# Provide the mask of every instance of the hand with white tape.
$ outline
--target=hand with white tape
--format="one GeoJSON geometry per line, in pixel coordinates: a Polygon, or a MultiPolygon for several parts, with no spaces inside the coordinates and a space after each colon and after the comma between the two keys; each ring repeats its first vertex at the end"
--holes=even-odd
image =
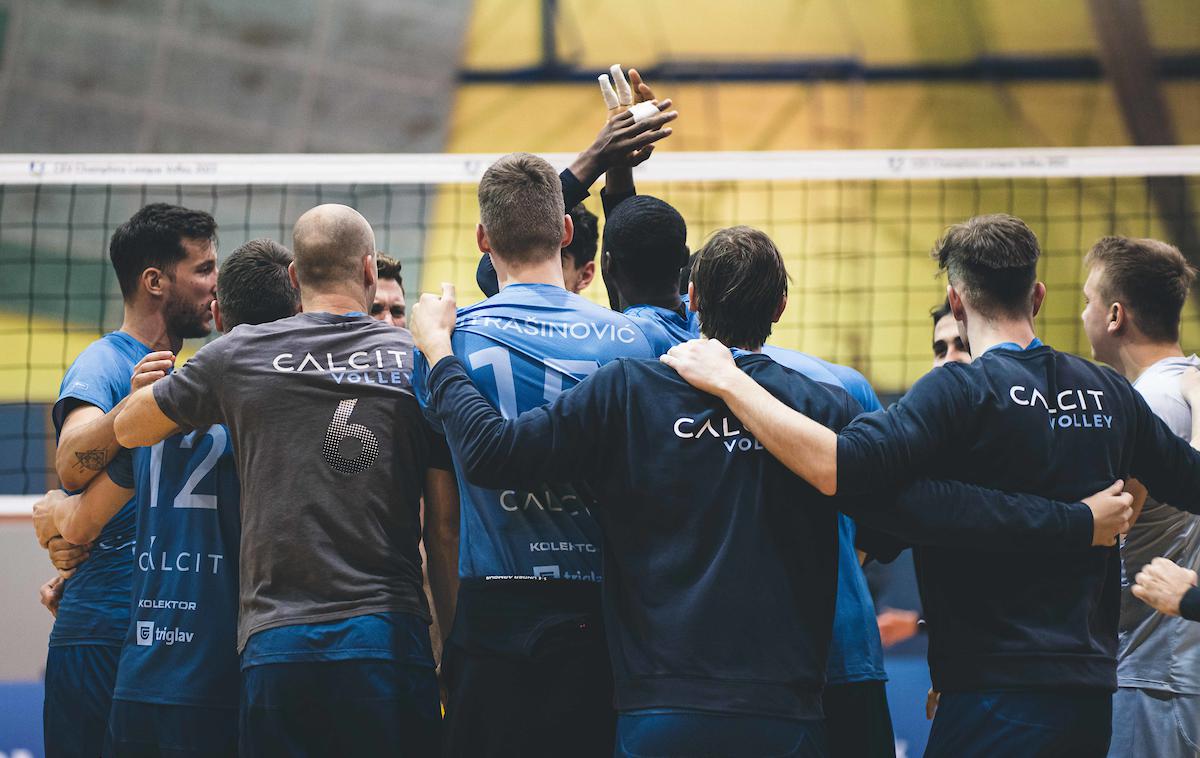
{"type": "Polygon", "coordinates": [[[644,83],[636,69],[629,69],[629,77],[627,81],[619,63],[612,65],[608,74],[601,74],[598,79],[603,97],[611,116],[627,111],[632,112],[634,123],[656,115],[659,111],[659,107],[649,86],[644,83]]]}

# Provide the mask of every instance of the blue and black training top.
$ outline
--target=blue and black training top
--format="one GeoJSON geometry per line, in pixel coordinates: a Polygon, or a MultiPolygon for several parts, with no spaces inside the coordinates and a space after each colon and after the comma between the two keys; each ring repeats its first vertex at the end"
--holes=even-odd
{"type": "MultiPolygon", "coordinates": [[[[838,543],[836,508],[843,508],[857,517],[886,513],[881,522],[900,521],[913,530],[987,548],[1023,513],[1025,532],[1048,544],[1091,543],[1091,518],[1086,506],[1007,496],[954,482],[917,482],[896,498],[831,499],[822,496],[772,457],[717,398],[695,389],[659,361],[624,359],[613,360],[550,404],[506,419],[478,392],[458,358],[446,357],[428,375],[429,404],[441,419],[461,473],[478,486],[561,480],[585,482],[596,494],[595,516],[604,534],[604,613],[618,709],[670,708],[818,719],[837,587],[838,543]],[[995,498],[1020,500],[1011,508],[995,507],[995,498]],[[950,523],[939,532],[922,521],[950,523]],[[951,515],[977,513],[977,519],[951,519],[951,515]]],[[[842,388],[818,383],[759,354],[741,353],[737,365],[785,403],[835,430],[858,414],[859,404],[842,388]]]]}
{"type": "MultiPolygon", "coordinates": [[[[1010,343],[988,351],[971,364],[948,364],[922,377],[900,401],[887,410],[863,415],[840,433],[838,444],[838,495],[885,496],[914,478],[948,471],[964,482],[1069,501],[1086,497],[1121,479],[1137,477],[1157,500],[1200,511],[1200,455],[1169,430],[1127,381],[1113,371],[1035,342],[1026,350],[1010,343]]],[[[965,545],[917,547],[915,558],[929,634],[929,658],[934,688],[943,691],[1080,689],[1115,690],[1117,632],[1120,597],[1120,560],[1116,546],[1029,556],[1027,542],[1013,539],[1004,550],[983,555],[965,545]]]]}

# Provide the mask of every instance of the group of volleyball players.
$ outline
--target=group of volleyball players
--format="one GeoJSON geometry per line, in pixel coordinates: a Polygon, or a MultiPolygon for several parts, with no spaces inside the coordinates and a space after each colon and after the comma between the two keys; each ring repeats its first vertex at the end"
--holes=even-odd
{"type": "Polygon", "coordinates": [[[35,528],[61,575],[43,587],[43,601],[57,614],[46,666],[45,736],[48,756],[132,755],[691,756],[895,756],[878,631],[859,562],[915,550],[934,689],[941,694],[926,755],[1156,755],[1195,754],[1200,694],[1200,627],[1151,610],[1129,592],[1174,615],[1192,613],[1200,523],[1184,510],[1200,512],[1200,455],[1191,449],[1190,367],[1179,346],[1179,320],[1193,274],[1178,250],[1157,241],[1105,237],[1087,255],[1085,330],[1106,369],[1041,344],[1032,328],[1046,288],[1036,280],[1039,241],[1019,218],[984,215],[955,225],[933,246],[957,329],[941,337],[949,363],[932,371],[886,412],[861,373],[766,343],[786,308],[789,278],[779,251],[766,233],[743,225],[716,231],[691,255],[684,217],[662,200],[636,194],[631,172],[670,131],[676,113],[631,71],[633,99],[653,109],[614,108],[595,142],[561,175],[536,156],[516,152],[495,162],[479,181],[478,278],[487,299],[459,310],[449,284],[408,313],[398,266],[379,255],[370,223],[350,207],[320,204],[297,219],[290,244],[251,240],[217,264],[217,226],[207,212],[149,204],[116,231],[109,250],[126,305],[122,327],[91,344],[68,369],[54,411],[61,490],[35,506],[35,528]],[[578,205],[603,173],[605,225],[578,205]],[[595,275],[597,249],[610,309],[578,296],[595,275]],[[215,328],[224,333],[177,366],[181,342],[215,328]]]}

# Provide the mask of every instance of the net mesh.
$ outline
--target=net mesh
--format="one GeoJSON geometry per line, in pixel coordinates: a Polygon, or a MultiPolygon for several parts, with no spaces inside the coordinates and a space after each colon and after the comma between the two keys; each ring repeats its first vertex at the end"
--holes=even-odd
{"type": "MultiPolygon", "coordinates": [[[[1178,229],[1198,226],[1200,175],[1175,179],[1172,206],[1148,177],[1123,175],[1049,178],[797,179],[639,182],[639,192],[657,195],[677,207],[687,221],[693,251],[716,229],[739,223],[765,230],[783,251],[792,280],[788,307],[770,342],[859,368],[884,396],[901,392],[931,365],[929,310],[940,303],[945,289],[928,254],[947,225],[980,213],[1007,212],[1027,220],[1043,244],[1040,275],[1050,291],[1038,321],[1039,334],[1056,348],[1089,355],[1080,320],[1083,252],[1101,235],[1116,234],[1171,239],[1178,229]]],[[[96,336],[120,326],[123,309],[118,286],[107,257],[107,242],[115,228],[146,202],[164,201],[210,211],[218,220],[222,257],[250,238],[269,237],[290,245],[290,228],[300,213],[319,203],[338,202],[357,208],[374,226],[379,249],[401,261],[409,299],[445,280],[457,283],[461,305],[481,297],[474,280],[476,204],[474,184],[405,183],[391,184],[250,184],[246,185],[48,184],[0,184],[0,493],[34,493],[54,486],[51,410],[65,368],[96,336]]],[[[1196,309],[1185,311],[1184,348],[1200,347],[1196,309]]],[[[598,279],[584,296],[606,304],[603,283],[598,279]]],[[[584,203],[602,217],[597,195],[584,203]]]]}

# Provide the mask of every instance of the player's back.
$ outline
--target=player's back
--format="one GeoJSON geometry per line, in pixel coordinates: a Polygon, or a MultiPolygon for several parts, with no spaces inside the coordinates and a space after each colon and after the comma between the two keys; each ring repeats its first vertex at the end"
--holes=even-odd
{"type": "Polygon", "coordinates": [[[338,315],[316,311],[256,326],[242,325],[208,346],[172,377],[153,385],[160,407],[174,409],[175,416],[224,419],[232,435],[241,480],[242,522],[239,648],[253,632],[279,626],[330,621],[378,612],[404,611],[429,620],[421,584],[419,498],[434,444],[411,390],[412,344],[410,333],[359,314],[338,315]],[[196,386],[216,389],[212,396],[188,389],[189,376],[197,377],[196,386]]]}
{"type": "MultiPolygon", "coordinates": [[[[1132,388],[1113,371],[1039,344],[1026,349],[991,349],[968,365],[953,363],[937,369],[918,382],[898,410],[863,417],[871,424],[945,424],[948,443],[908,477],[952,472],[957,479],[998,489],[1031,493],[1062,501],[1077,501],[1130,474],[1141,416],[1132,388]],[[954,418],[938,420],[914,417],[920,399],[954,408],[954,418]]],[[[1115,688],[1115,656],[1119,591],[1119,565],[1115,547],[1039,554],[1035,561],[1016,544],[1010,552],[987,553],[949,548],[917,548],[915,555],[926,618],[930,621],[929,657],[935,688],[947,691],[1000,689],[1115,688]]],[[[839,454],[839,489],[867,471],[842,467],[839,454]]],[[[896,471],[881,472],[889,481],[896,471]]]]}
{"type": "MultiPolygon", "coordinates": [[[[490,299],[459,310],[452,345],[478,389],[507,419],[547,403],[602,366],[619,357],[652,358],[656,356],[641,329],[632,320],[556,286],[541,284],[510,284],[490,299]]],[[[546,483],[531,492],[512,488],[490,489],[473,485],[459,475],[463,517],[460,538],[460,576],[464,578],[533,577],[599,582],[602,572],[598,530],[587,508],[587,497],[570,484],[546,483]]]]}
{"type": "MultiPolygon", "coordinates": [[[[596,510],[604,531],[609,570],[605,590],[610,645],[619,710],[653,707],[678,707],[799,718],[819,718],[837,581],[838,534],[833,505],[772,457],[719,400],[686,384],[674,371],[657,362],[637,360],[604,369],[608,377],[624,372],[604,401],[619,420],[606,424],[606,437],[595,443],[602,456],[589,480],[603,505],[596,510]]],[[[736,359],[741,368],[785,403],[836,429],[856,414],[858,405],[840,388],[818,383],[757,354],[743,353],[736,359]]]]}
{"type": "Polygon", "coordinates": [[[240,536],[239,485],[232,443],[226,427],[218,425],[174,435],[151,447],[136,449],[128,483],[136,490],[137,524],[132,620],[119,665],[115,699],[128,701],[224,708],[236,707],[239,686],[236,630],[238,607],[238,555],[240,536]]]}

